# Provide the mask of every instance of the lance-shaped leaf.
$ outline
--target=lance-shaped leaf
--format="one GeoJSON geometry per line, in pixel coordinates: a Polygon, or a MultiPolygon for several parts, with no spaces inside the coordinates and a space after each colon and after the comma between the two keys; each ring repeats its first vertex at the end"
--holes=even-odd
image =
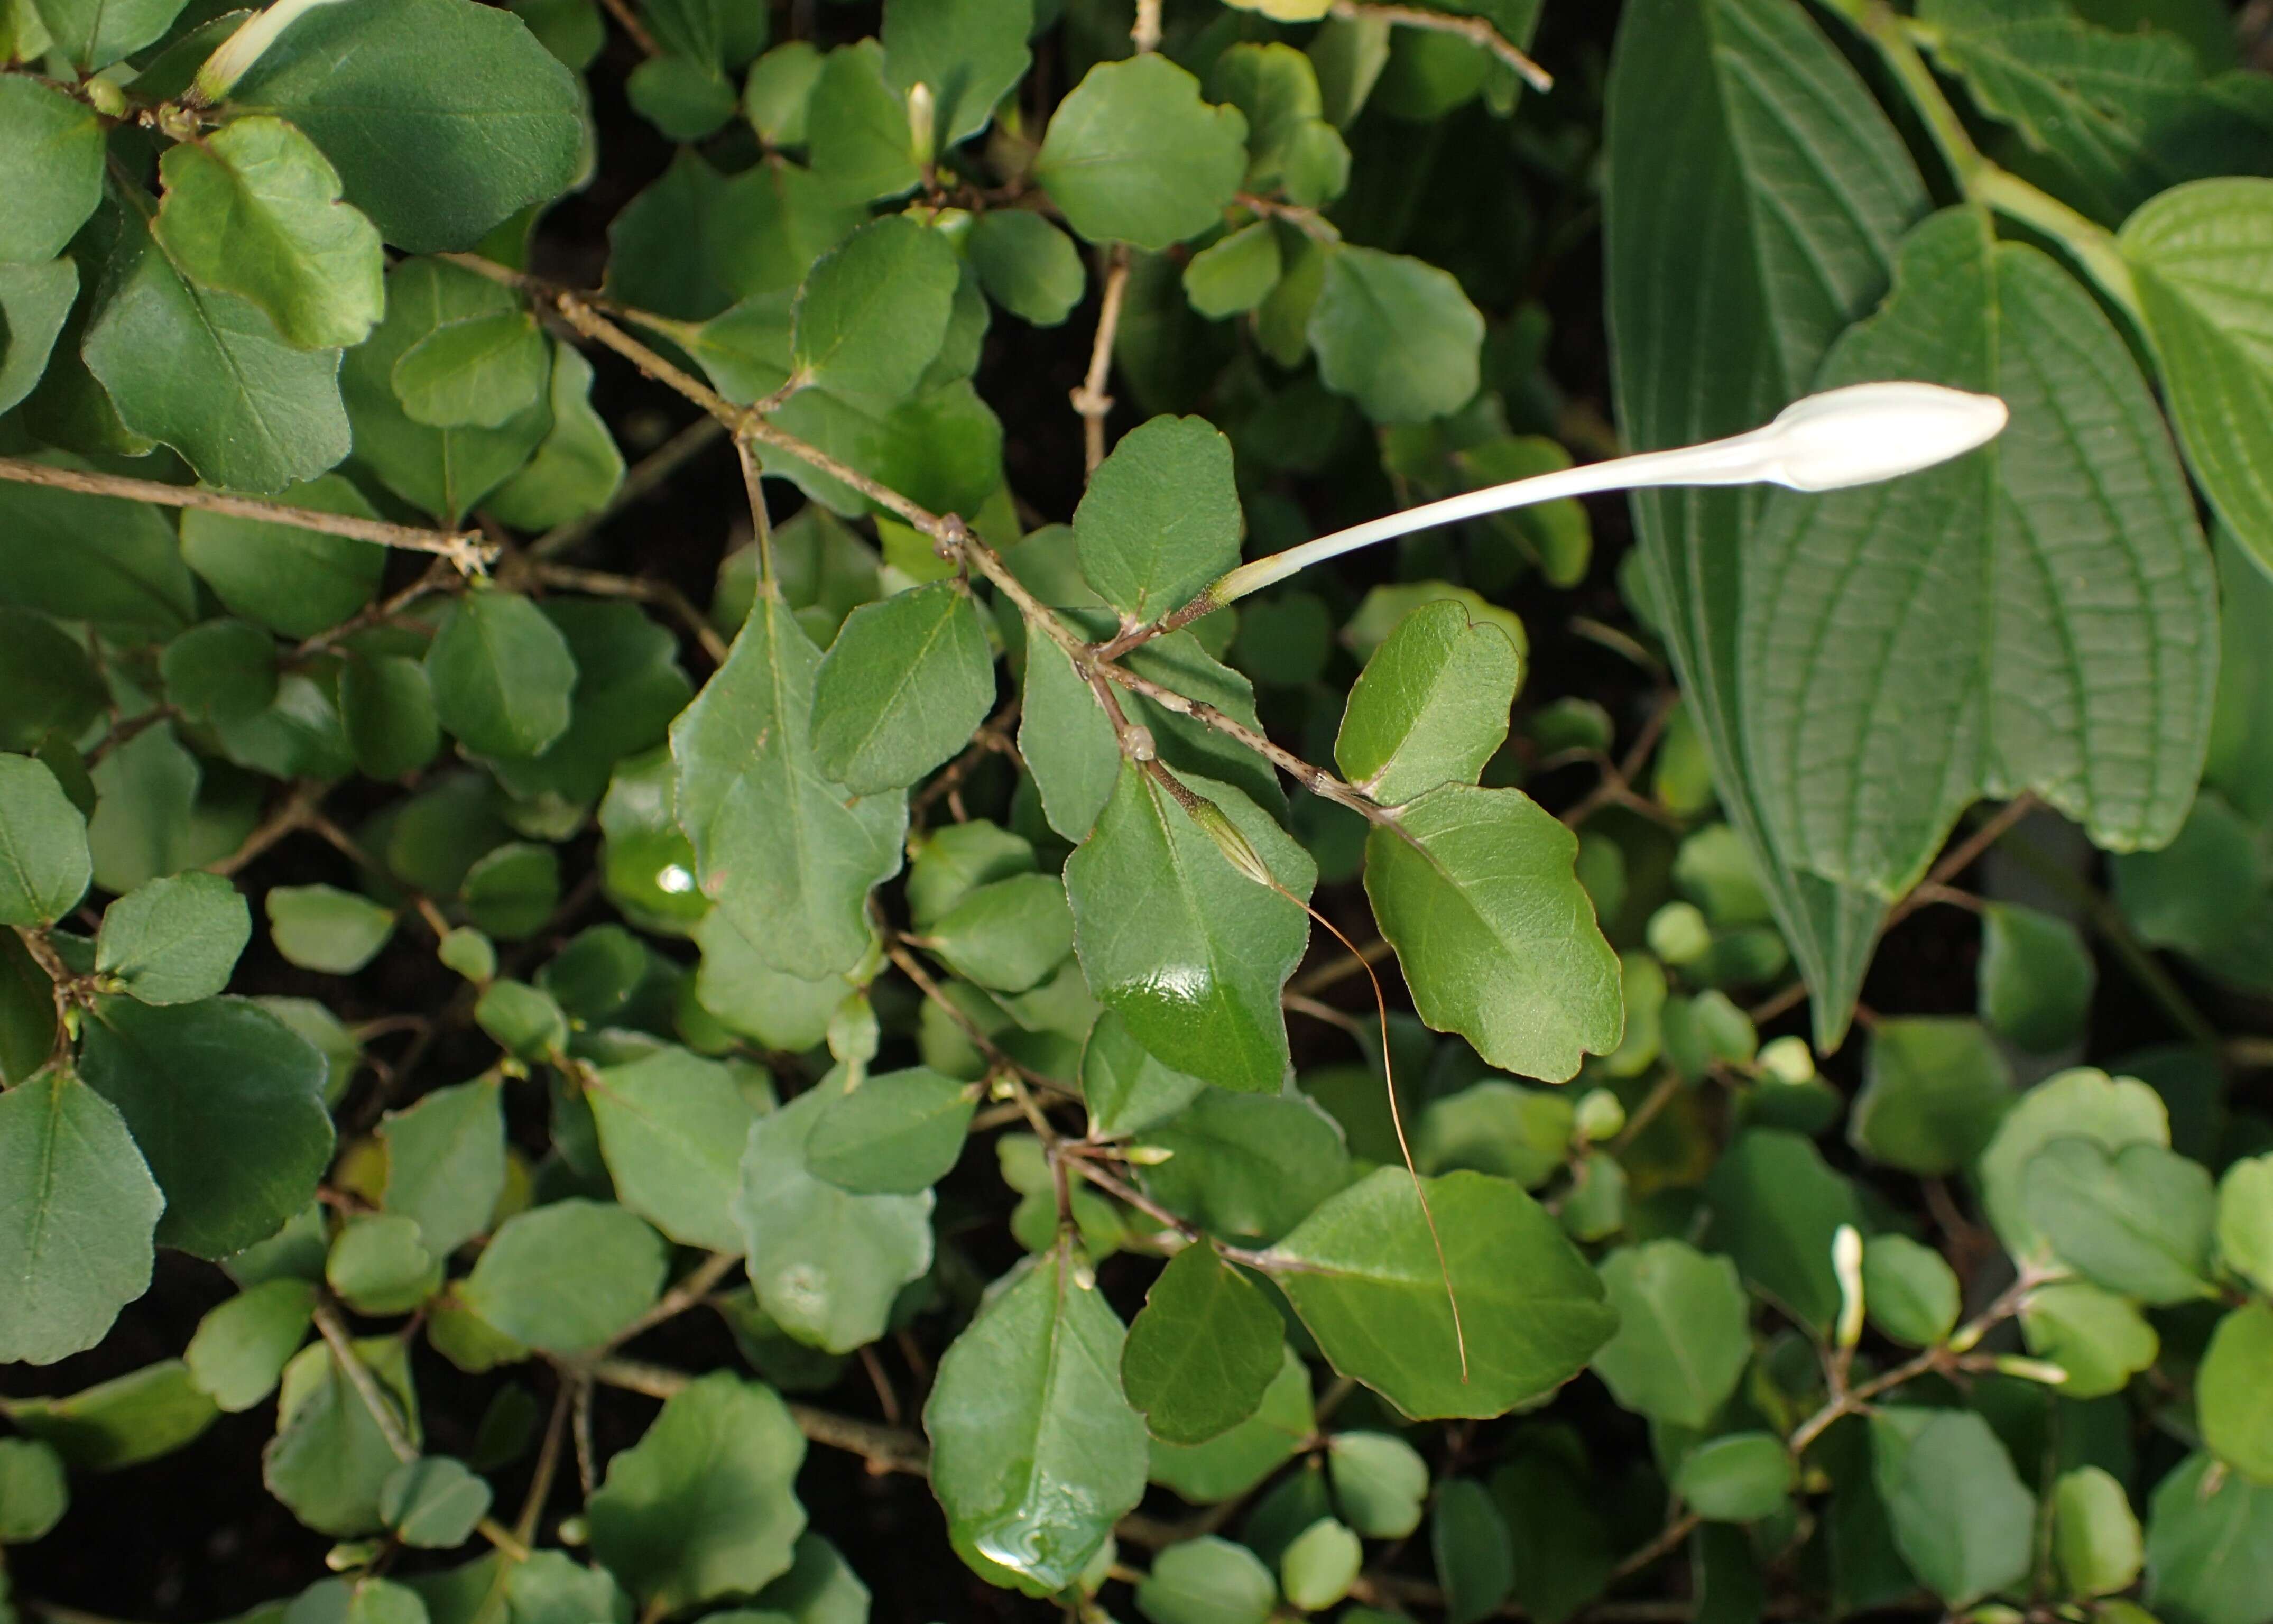
{"type": "Polygon", "coordinates": [[[2262,570],[2273,573],[2273,181],[2235,178],[2198,182],[2167,192],[2141,208],[2123,226],[2120,241],[2188,461],[2219,516],[2262,570]]]}
{"type": "Polygon", "coordinates": [[[814,763],[826,776],[860,794],[895,790],[913,783],[966,745],[993,703],[995,688],[992,653],[972,599],[952,581],[940,581],[852,611],[819,666],[814,687],[812,730],[814,763]]]}
{"type": "Polygon", "coordinates": [[[119,1310],[148,1289],[153,1264],[152,1231],[166,1202],[119,1114],[106,1100],[64,1071],[50,1071],[0,1095],[0,1360],[49,1364],[95,1345],[106,1335],[119,1310]]]}
{"type": "Polygon", "coordinates": [[[358,0],[352,5],[319,5],[296,20],[250,68],[228,95],[230,112],[274,113],[306,133],[339,170],[349,201],[371,216],[389,243],[416,252],[469,247],[516,209],[556,197],[574,181],[584,149],[580,84],[512,12],[449,0],[358,0]]]}
{"type": "Polygon", "coordinates": [[[994,1568],[1046,1594],[1071,1585],[1144,1492],[1147,1461],[1144,1424],[1122,1395],[1120,1372],[1124,1329],[1101,1294],[1060,1247],[1035,1260],[1025,1274],[989,1304],[943,1356],[924,1420],[933,1444],[932,1480],[956,1551],[984,1575],[994,1568]]]}
{"type": "Polygon", "coordinates": [[[1617,1047],[1624,1026],[1619,964],[1595,922],[1594,906],[1574,875],[1577,837],[1520,792],[1445,784],[1375,826],[1367,841],[1365,884],[1384,936],[1395,946],[1418,1012],[1430,1026],[1466,1036],[1493,1067],[1558,1082],[1574,1075],[1585,1053],[1607,1054],[1617,1047]]]}
{"type": "MultiPolygon", "coordinates": [[[[1610,176],[1605,225],[1617,407],[1625,440],[1639,450],[1688,444],[1753,428],[1805,390],[1828,344],[1885,291],[1899,235],[1929,207],[1924,187],[1894,130],[1852,68],[1793,0],[1644,0],[1624,13],[1609,92],[1610,176]]],[[[1669,649],[1730,819],[1759,858],[1778,921],[1811,989],[1818,1039],[1829,1042],[1843,1033],[1883,908],[1876,899],[1798,873],[1773,854],[1745,776],[1737,686],[1743,539],[1758,497],[1742,490],[1675,489],[1632,499],[1645,568],[1669,649]]]]}
{"type": "Polygon", "coordinates": [[[2155,404],[2121,341],[2080,285],[2037,249],[1995,241],[1986,211],[1959,207],[1926,221],[1905,242],[1895,289],[1882,311],[1841,342],[1825,365],[1827,384],[1910,377],[2003,396],[2012,413],[2002,436],[1955,462],[1889,484],[1818,496],[1772,495],[1745,557],[1744,726],[1754,788],[1784,857],[1829,878],[1893,898],[1917,882],[1962,809],[1977,796],[2034,790],[2114,850],[2159,846],[2174,837],[2192,801],[2205,750],[2217,666],[2216,584],[2183,477],[2155,404]]]}
{"type": "Polygon", "coordinates": [[[178,265],[201,285],[237,294],[260,307],[287,342],[304,350],[359,344],[383,312],[385,262],[379,231],[359,211],[341,200],[339,177],[320,151],[300,131],[275,117],[251,117],[229,124],[202,140],[180,143],[167,150],[160,163],[166,195],[153,229],[178,265]]]}
{"type": "Polygon", "coordinates": [[[1465,1171],[1425,1181],[1467,1342],[1467,1369],[1465,1381],[1446,1281],[1411,1180],[1402,1169],[1386,1166],[1328,1201],[1270,1252],[1273,1276],[1336,1369],[1367,1384],[1414,1419],[1495,1416],[1547,1394],[1578,1372],[1616,1329],[1618,1314],[1604,1299],[1603,1283],[1550,1215],[1515,1184],[1465,1171]]]}
{"type": "Polygon", "coordinates": [[[1335,748],[1336,763],[1360,788],[1385,805],[1399,805],[1444,783],[1473,783],[1507,734],[1510,706],[1523,673],[1520,655],[1499,628],[1474,623],[1460,603],[1439,600],[1413,610],[1381,645],[1353,686],[1335,748]]]}
{"type": "Polygon", "coordinates": [[[107,391],[121,421],[136,432],[174,447],[207,484],[255,492],[274,492],[321,473],[348,455],[351,433],[339,389],[340,352],[335,349],[301,350],[284,342],[260,308],[235,294],[199,286],[151,232],[149,200],[136,194],[121,205],[118,243],[81,348],[86,365],[107,391]]]}
{"type": "Polygon", "coordinates": [[[311,1200],[331,1158],[335,1135],[322,1095],[328,1068],[322,1054],[275,1016],[247,999],[222,997],[162,1008],[113,997],[98,1003],[87,1025],[82,1062],[87,1081],[123,1114],[168,1200],[157,1233],[161,1242],[209,1259],[224,1256],[271,1236],[311,1200]]]}
{"type": "Polygon", "coordinates": [[[701,883],[769,967],[813,981],[851,966],[868,947],[872,932],[865,909],[868,890],[897,871],[906,815],[906,799],[899,793],[856,797],[826,778],[815,760],[810,733],[819,651],[776,594],[761,591],[727,660],[671,728],[671,749],[678,769],[677,815],[696,853],[701,883]]]}
{"type": "MultiPolygon", "coordinates": [[[[1068,861],[1065,881],[1075,919],[1076,954],[1092,990],[1145,1049],[1170,1066],[1227,1088],[1275,1094],[1283,1083],[1289,1058],[1279,993],[1309,940],[1308,919],[1298,905],[1241,872],[1199,823],[1153,777],[1129,762],[1090,840],[1068,861]]],[[[1193,778],[1186,786],[1216,804],[1288,892],[1307,898],[1317,873],[1308,855],[1236,788],[1193,778]]]]}

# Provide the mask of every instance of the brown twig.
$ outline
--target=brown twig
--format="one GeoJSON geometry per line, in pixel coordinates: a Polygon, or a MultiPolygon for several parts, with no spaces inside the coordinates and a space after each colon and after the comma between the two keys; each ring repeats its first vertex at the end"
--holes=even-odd
{"type": "Polygon", "coordinates": [[[283,838],[307,826],[311,816],[316,812],[328,786],[305,781],[295,786],[280,807],[251,832],[234,852],[206,866],[206,871],[226,877],[233,876],[283,838]]]}
{"type": "Polygon", "coordinates": [[[495,547],[474,533],[436,531],[352,515],[334,514],[276,501],[88,470],[57,467],[16,458],[0,457],[0,479],[79,492],[220,513],[235,517],[286,524],[383,546],[440,555],[466,574],[484,569],[496,554],[495,547]]]}
{"type": "Polygon", "coordinates": [[[649,1308],[605,1342],[606,1350],[619,1347],[650,1329],[700,1304],[741,1261],[739,1254],[719,1252],[711,1254],[666,1292],[649,1308]]]}
{"type": "MultiPolygon", "coordinates": [[[[787,1407],[802,1433],[811,1441],[866,1457],[872,1470],[926,1474],[928,1467],[928,1445],[921,1436],[905,1429],[886,1426],[791,1402],[787,1407]]],[[[604,1358],[593,1364],[589,1370],[594,1381],[666,1400],[683,1390],[694,1379],[681,1372],[620,1358],[604,1358]]]]}
{"type": "Polygon", "coordinates": [[[1554,78],[1482,17],[1458,16],[1404,4],[1377,4],[1371,0],[1336,0],[1331,10],[1335,17],[1348,20],[1379,19],[1396,25],[1463,36],[1502,61],[1534,89],[1543,93],[1552,89],[1554,78]]]}
{"type": "Polygon", "coordinates": [[[1109,680],[1162,707],[1221,733],[1268,760],[1305,790],[1349,808],[1375,823],[1393,822],[1390,813],[1348,783],[1294,755],[1257,731],[1229,718],[1211,704],[1197,701],[1109,662],[1098,662],[1096,669],[1109,680]]]}
{"type": "MultiPolygon", "coordinates": [[[[1114,402],[1106,392],[1115,338],[1129,274],[1130,257],[1126,245],[1117,245],[1112,252],[1101,296],[1099,312],[1087,371],[1081,385],[1070,393],[1071,404],[1083,421],[1085,473],[1093,474],[1105,458],[1105,425],[1114,402]]],[[[1157,44],[1158,0],[1152,0],[1154,38],[1157,44]]],[[[1140,44],[1139,51],[1152,48],[1140,44]]]]}
{"type": "Polygon", "coordinates": [[[661,47],[626,0],[602,0],[606,9],[645,56],[654,57],[664,54],[661,47]]]}
{"type": "Polygon", "coordinates": [[[675,583],[645,577],[634,577],[544,561],[529,566],[530,577],[542,584],[596,596],[620,597],[650,604],[667,611],[692,635],[714,665],[723,665],[729,652],[729,643],[675,583]]]}

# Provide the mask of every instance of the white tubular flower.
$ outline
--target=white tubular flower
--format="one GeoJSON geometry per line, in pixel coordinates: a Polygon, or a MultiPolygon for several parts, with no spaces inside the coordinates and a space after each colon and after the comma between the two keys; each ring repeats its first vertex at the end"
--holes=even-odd
{"type": "Polygon", "coordinates": [[[187,100],[193,105],[208,106],[222,98],[289,25],[310,10],[341,0],[278,0],[265,11],[247,19],[199,68],[187,100]]]}
{"type": "Polygon", "coordinates": [[[1803,398],[1762,427],[1735,437],[1689,447],[1643,453],[1467,492],[1345,530],[1232,570],[1208,589],[1202,600],[1210,607],[1225,605],[1312,564],[1399,535],[1524,506],[1615,490],[1683,485],[1778,485],[1805,492],[1832,491],[1923,470],[1979,447],[2003,430],[2009,414],[2001,399],[1921,382],[1900,381],[1851,386],[1803,398]]]}

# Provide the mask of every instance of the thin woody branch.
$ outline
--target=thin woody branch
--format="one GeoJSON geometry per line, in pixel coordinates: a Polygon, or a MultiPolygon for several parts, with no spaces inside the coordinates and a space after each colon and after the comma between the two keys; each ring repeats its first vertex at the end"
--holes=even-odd
{"type": "Polygon", "coordinates": [[[1515,71],[1527,85],[1542,93],[1553,88],[1553,76],[1506,38],[1484,18],[1454,15],[1410,5],[1371,3],[1368,0],[1338,0],[1332,9],[1332,15],[1346,20],[1380,19],[1394,25],[1459,35],[1482,48],[1515,71]]]}
{"type": "Polygon", "coordinates": [[[484,570],[497,554],[498,547],[474,533],[440,531],[292,506],[282,502],[132,477],[60,467],[20,459],[0,457],[0,480],[214,513],[262,522],[281,523],[392,548],[441,555],[465,574],[484,570]]]}

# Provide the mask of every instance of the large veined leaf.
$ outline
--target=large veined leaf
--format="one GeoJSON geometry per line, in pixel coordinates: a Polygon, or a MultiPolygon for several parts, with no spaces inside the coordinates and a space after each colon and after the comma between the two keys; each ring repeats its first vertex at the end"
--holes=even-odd
{"type": "Polygon", "coordinates": [[[868,890],[897,871],[906,815],[906,797],[898,793],[855,798],[823,777],[814,758],[811,727],[815,675],[822,657],[776,592],[761,591],[725,663],[671,728],[671,748],[678,768],[677,815],[696,852],[701,884],[771,967],[812,981],[849,967],[867,949],[871,929],[865,909],[868,890]]]}
{"type": "Polygon", "coordinates": [[[2161,365],[2172,411],[2190,463],[2219,516],[2262,570],[2273,575],[2273,180],[2231,178],[2194,183],[2159,195],[2127,221],[2119,239],[2133,274],[2142,316],[2161,365]]]}
{"type": "Polygon", "coordinates": [[[1742,717],[1753,788],[1785,859],[1842,883],[1894,898],[1920,877],[1958,816],[1975,797],[2035,791],[2114,850],[2160,846],[2173,838],[2192,801],[2204,755],[2217,671],[2216,586],[2184,478],[2157,409],[2121,341],[2083,289],[2037,249],[1995,241],[1986,211],[1959,207],[1929,219],[1905,243],[1895,289],[1881,312],[1842,339],[1825,365],[1826,384],[1909,377],[2004,396],[2013,417],[1998,440],[1955,462],[1892,483],[1823,495],[1771,497],[1746,552],[1742,717]]]}
{"type": "Polygon", "coordinates": [[[924,1418],[933,1446],[932,1480],[958,1553],[976,1567],[1051,1593],[1073,1583],[1144,1492],[1147,1459],[1145,1426],[1121,1391],[1123,1327],[1092,1282],[1077,1277],[1063,1247],[1045,1255],[974,1320],[943,1357],[924,1418]]]}
{"type": "Polygon", "coordinates": [[[1326,1202],[1269,1253],[1273,1276],[1336,1369],[1369,1385],[1414,1418],[1494,1416],[1545,1395],[1575,1374],[1614,1333],[1618,1313],[1605,1301],[1603,1282],[1549,1214],[1513,1183],[1465,1170],[1425,1181],[1465,1335],[1468,1365],[1464,1377],[1445,1281],[1411,1180],[1402,1169],[1386,1166],[1326,1202]]]}
{"type": "Polygon", "coordinates": [[[1924,0],[1917,11],[1938,63],[1961,76],[1980,109],[2011,125],[2059,191],[2087,211],[2111,223],[2157,192],[2194,177],[2262,168],[2273,156],[2273,124],[2266,121],[2263,86],[2238,74],[2209,80],[2186,42],[2158,28],[2093,26],[2063,0],[1924,0]]]}
{"type": "MultiPolygon", "coordinates": [[[[1687,443],[1752,428],[1804,391],[1830,342],[1885,291],[1898,237],[1929,207],[1924,185],[1897,135],[1859,79],[1793,0],[1638,0],[1624,16],[1610,83],[1608,138],[1612,180],[1605,212],[1610,318],[1620,425],[1637,450],[1687,443]]],[[[1760,861],[1779,922],[1812,991],[1818,1041],[1830,1042],[1843,1034],[1884,905],[1794,871],[1774,857],[1744,776],[1737,682],[1742,542],[1759,499],[1740,488],[1642,492],[1632,500],[1646,567],[1677,672],[1710,756],[1724,808],[1760,861]]]]}
{"type": "Polygon", "coordinates": [[[1606,1054],[1617,1047],[1624,1026],[1619,964],[1595,922],[1594,906],[1575,876],[1576,836],[1519,791],[1445,783],[1376,824],[1367,841],[1365,883],[1384,936],[1395,946],[1418,1012],[1429,1025],[1467,1037],[1489,1064],[1557,1082],[1573,1076],[1586,1053],[1606,1054]]]}

